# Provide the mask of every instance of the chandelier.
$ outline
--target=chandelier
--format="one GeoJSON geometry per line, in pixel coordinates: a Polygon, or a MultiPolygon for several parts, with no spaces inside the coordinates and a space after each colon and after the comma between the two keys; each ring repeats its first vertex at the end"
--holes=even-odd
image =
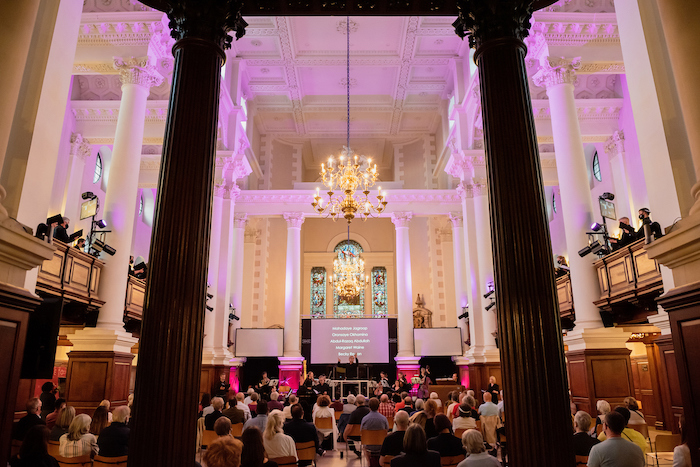
{"type": "Polygon", "coordinates": [[[366,159],[366,168],[363,155],[359,158],[350,147],[350,65],[349,61],[350,45],[350,21],[348,16],[346,21],[347,33],[347,65],[346,69],[347,111],[347,123],[346,144],[343,148],[337,167],[333,166],[334,162],[331,156],[328,161],[328,168],[323,162],[320,174],[322,182],[328,189],[328,200],[326,206],[318,188],[311,204],[316,212],[331,217],[334,221],[342,216],[349,223],[359,214],[365,220],[383,212],[387,203],[386,198],[386,192],[382,193],[381,187],[378,187],[376,204],[369,199],[370,189],[375,185],[378,175],[376,163],[373,167],[370,159],[366,159]],[[356,195],[357,189],[361,189],[361,194],[356,195]],[[336,194],[335,189],[341,192],[336,194]]]}
{"type": "Polygon", "coordinates": [[[349,260],[341,260],[337,258],[334,261],[334,285],[337,295],[344,300],[348,301],[359,295],[364,289],[364,281],[361,280],[364,274],[364,260],[360,258],[353,258],[349,260]]]}

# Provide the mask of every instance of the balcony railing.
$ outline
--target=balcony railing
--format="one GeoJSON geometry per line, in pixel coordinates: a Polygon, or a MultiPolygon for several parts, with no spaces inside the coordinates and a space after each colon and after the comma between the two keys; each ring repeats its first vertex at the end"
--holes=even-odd
{"type": "Polygon", "coordinates": [[[145,280],[139,279],[130,275],[128,279],[125,300],[124,321],[127,322],[134,320],[141,321],[142,319],[146,285],[145,280]]]}
{"type": "Polygon", "coordinates": [[[566,274],[556,279],[557,296],[559,304],[560,316],[562,320],[567,319],[573,322],[575,319],[574,305],[571,284],[571,278],[570,274],[566,274]]]}

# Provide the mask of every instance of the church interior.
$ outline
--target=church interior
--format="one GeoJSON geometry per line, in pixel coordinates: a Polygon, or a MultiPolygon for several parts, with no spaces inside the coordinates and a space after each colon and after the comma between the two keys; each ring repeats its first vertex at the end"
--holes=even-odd
{"type": "MultiPolygon", "coordinates": [[[[372,397],[390,391],[401,374],[407,378],[408,394],[420,400],[426,375],[444,405],[452,391],[473,390],[479,405],[497,383],[494,399],[508,416],[508,449],[498,450],[498,461],[516,466],[575,466],[570,441],[574,414],[583,410],[596,421],[602,400],[615,407],[636,399],[653,456],[655,436],[666,436],[688,445],[693,465],[700,465],[700,373],[693,365],[700,356],[700,98],[697,93],[700,43],[691,26],[700,20],[700,6],[691,0],[471,0],[408,2],[239,2],[232,0],[28,0],[0,4],[0,47],[4,64],[0,111],[0,463],[18,453],[22,442],[12,437],[13,425],[29,414],[27,402],[51,393],[82,414],[92,415],[101,404],[131,407],[128,466],[190,466],[202,456],[197,404],[226,382],[225,401],[264,382],[285,400],[326,379],[334,402],[354,393],[372,397]]],[[[341,462],[342,449],[316,459],[315,464],[341,462]]]]}

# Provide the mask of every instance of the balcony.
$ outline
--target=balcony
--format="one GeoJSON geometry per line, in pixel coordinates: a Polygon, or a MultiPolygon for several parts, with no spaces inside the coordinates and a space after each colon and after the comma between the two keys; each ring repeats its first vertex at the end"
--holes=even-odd
{"type": "Polygon", "coordinates": [[[142,319],[145,295],[145,290],[146,284],[145,280],[139,279],[130,275],[128,278],[125,301],[124,316],[125,328],[131,332],[136,332],[140,327],[140,323],[142,319]]]}
{"type": "Polygon", "coordinates": [[[575,315],[571,283],[571,278],[570,274],[566,274],[556,279],[556,287],[559,306],[560,316],[562,324],[562,328],[569,329],[573,327],[573,323],[575,319],[575,315]]]}

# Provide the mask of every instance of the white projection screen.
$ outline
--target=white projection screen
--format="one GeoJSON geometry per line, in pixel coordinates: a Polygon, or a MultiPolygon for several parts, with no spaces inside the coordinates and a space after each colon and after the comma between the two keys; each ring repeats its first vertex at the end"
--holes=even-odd
{"type": "Polygon", "coordinates": [[[462,337],[460,328],[416,328],[414,331],[414,352],[415,356],[458,356],[462,354],[462,337]]]}
{"type": "Polygon", "coordinates": [[[235,347],[235,355],[238,357],[278,357],[284,355],[283,342],[283,329],[248,329],[236,328],[235,347]]]}
{"type": "Polygon", "coordinates": [[[351,318],[347,319],[311,319],[311,364],[336,364],[339,357],[342,363],[348,363],[348,356],[352,353],[358,356],[360,364],[369,363],[384,364],[389,363],[388,319],[372,318],[351,318]]]}

